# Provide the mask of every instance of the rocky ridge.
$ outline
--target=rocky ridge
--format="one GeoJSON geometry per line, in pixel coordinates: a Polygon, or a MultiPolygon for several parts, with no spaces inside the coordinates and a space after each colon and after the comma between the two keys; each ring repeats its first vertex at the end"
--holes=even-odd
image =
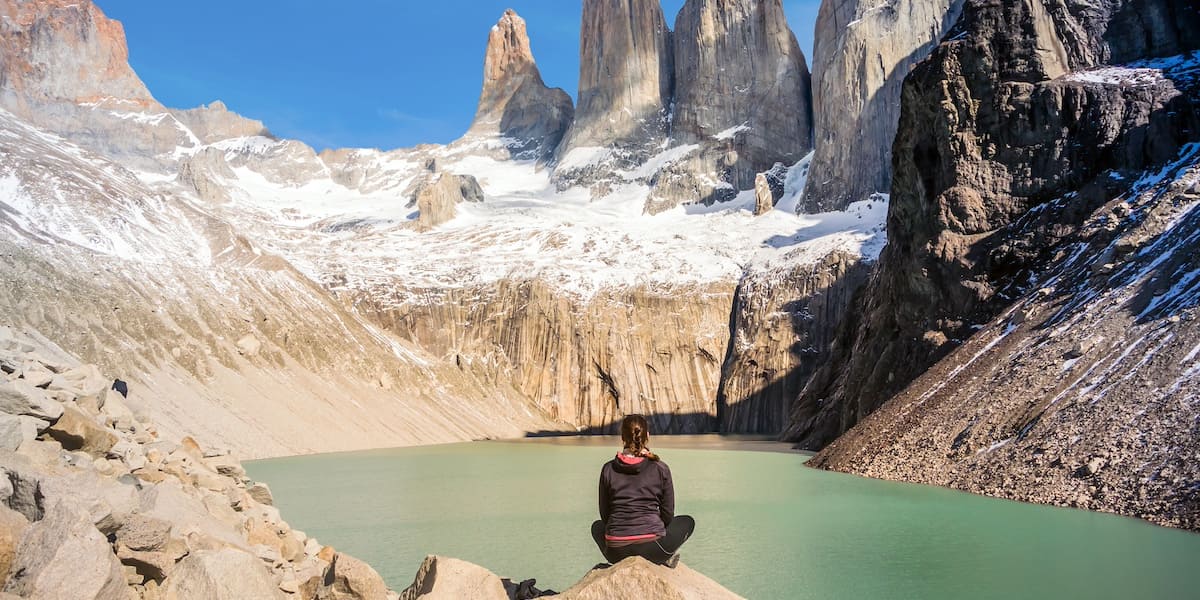
{"type": "Polygon", "coordinates": [[[284,599],[382,600],[398,597],[369,566],[291,528],[281,517],[266,485],[249,480],[239,462],[225,451],[201,448],[190,436],[175,440],[161,435],[153,423],[135,413],[95,365],[70,366],[63,350],[0,326],[0,514],[0,567],[4,593],[17,597],[91,600],[284,599]]]}
{"type": "Polygon", "coordinates": [[[841,469],[944,484],[980,492],[1111,510],[1195,528],[1189,476],[1167,479],[1141,469],[1167,469],[1193,448],[1176,445],[1192,407],[1169,399],[1192,385],[1190,371],[1174,372],[1160,363],[1175,352],[1165,344],[1141,353],[1159,335],[1187,341],[1186,312],[1194,301],[1186,271],[1173,268],[1156,274],[1148,292],[1137,295],[1142,259],[1159,266],[1192,243],[1156,217],[1186,207],[1200,120],[1195,27],[1183,26],[1200,18],[1194,9],[1166,1],[1138,9],[1159,16],[1132,23],[1133,3],[1109,3],[1099,12],[1048,8],[1037,2],[999,3],[968,1],[948,38],[905,79],[888,228],[890,240],[875,273],[837,337],[831,360],[816,374],[798,400],[787,437],[814,449],[829,443],[895,396],[884,415],[872,419],[831,447],[827,464],[841,469]],[[1108,246],[1113,237],[1138,230],[1142,218],[1153,224],[1118,248],[1108,246]],[[1171,308],[1150,314],[1138,307],[1148,303],[1171,308]],[[896,466],[883,468],[874,449],[886,454],[896,466]],[[1094,476],[1107,464],[1117,465],[1109,476],[1094,476]],[[1061,344],[1046,340],[1047,328],[1053,338],[1070,332],[1061,344]],[[1073,371],[1076,358],[1088,365],[1083,373],[1073,371]],[[1063,328],[1062,319],[1072,319],[1078,327],[1063,328]],[[1044,326],[1022,327],[1035,317],[1044,326]],[[1143,387],[1125,387],[1135,378],[1143,387]]]}

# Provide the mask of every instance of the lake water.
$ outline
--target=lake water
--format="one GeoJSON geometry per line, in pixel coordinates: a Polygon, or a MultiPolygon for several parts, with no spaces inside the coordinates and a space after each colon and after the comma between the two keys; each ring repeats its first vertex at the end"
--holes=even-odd
{"type": "MultiPolygon", "coordinates": [[[[1101,599],[1200,598],[1200,536],[1110,515],[1008,502],[938,488],[877,481],[803,467],[804,455],[779,451],[779,445],[703,438],[655,438],[655,447],[674,472],[678,514],[692,514],[698,522],[696,534],[682,549],[683,562],[750,599],[853,599],[1074,598],[1101,599]]],[[[602,559],[587,533],[595,514],[599,467],[615,453],[617,442],[602,438],[571,438],[512,442],[485,442],[267,460],[246,464],[251,477],[268,483],[288,523],[328,544],[372,563],[395,590],[408,586],[426,554],[450,555],[482,565],[504,577],[538,579],[539,587],[563,590],[602,559]]]]}

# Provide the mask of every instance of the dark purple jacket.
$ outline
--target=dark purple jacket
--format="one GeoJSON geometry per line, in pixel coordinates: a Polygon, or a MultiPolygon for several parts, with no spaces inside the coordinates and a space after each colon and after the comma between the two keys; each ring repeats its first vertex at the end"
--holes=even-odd
{"type": "Polygon", "coordinates": [[[611,541],[629,542],[644,539],[653,539],[663,536],[674,515],[674,494],[672,477],[668,466],[661,461],[654,461],[644,458],[633,458],[620,454],[603,466],[599,483],[599,510],[601,519],[606,523],[606,538],[611,541]]]}

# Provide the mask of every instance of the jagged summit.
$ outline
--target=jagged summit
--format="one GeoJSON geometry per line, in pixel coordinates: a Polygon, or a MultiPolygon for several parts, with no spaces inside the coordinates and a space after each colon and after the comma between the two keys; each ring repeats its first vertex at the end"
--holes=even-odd
{"type": "Polygon", "coordinates": [[[556,147],[569,126],[574,116],[574,108],[570,96],[562,89],[546,87],[537,67],[531,48],[525,21],[513,9],[507,9],[490,33],[486,52],[483,87],[475,117],[467,136],[496,135],[511,139],[510,150],[515,155],[522,155],[532,150],[539,155],[546,155],[556,147]]]}
{"type": "Polygon", "coordinates": [[[118,22],[108,18],[90,1],[64,0],[0,0],[0,59],[0,88],[5,94],[16,93],[32,100],[63,100],[79,103],[119,101],[140,106],[158,105],[150,92],[129,66],[128,53],[123,26],[118,22]]]}

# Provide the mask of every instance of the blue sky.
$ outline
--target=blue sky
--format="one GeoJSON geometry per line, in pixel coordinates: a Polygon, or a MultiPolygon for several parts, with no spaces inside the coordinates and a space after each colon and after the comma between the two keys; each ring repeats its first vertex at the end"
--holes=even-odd
{"type": "MultiPolygon", "coordinates": [[[[533,50],[546,83],[577,95],[579,28],[581,0],[356,0],[336,3],[325,0],[212,0],[202,3],[131,0],[95,0],[106,14],[125,23],[132,65],[156,97],[168,107],[187,108],[220,99],[242,115],[262,120],[277,136],[299,139],[319,149],[331,147],[376,147],[386,149],[454,140],[466,130],[473,116],[482,80],[483,56],[489,30],[506,8],[512,7],[528,21],[533,50]]],[[[785,10],[806,56],[810,57],[818,0],[785,0],[785,10]]],[[[671,24],[684,0],[663,0],[663,7],[671,24]]]]}

